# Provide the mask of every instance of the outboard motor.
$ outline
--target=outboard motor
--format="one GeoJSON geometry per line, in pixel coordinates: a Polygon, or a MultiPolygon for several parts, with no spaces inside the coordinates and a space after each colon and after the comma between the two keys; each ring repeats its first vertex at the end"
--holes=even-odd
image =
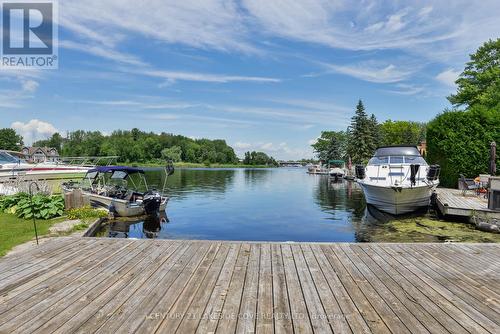
{"type": "Polygon", "coordinates": [[[355,170],[356,178],[359,179],[364,179],[366,175],[365,171],[365,167],[362,165],[357,165],[355,166],[355,170]]]}
{"type": "Polygon", "coordinates": [[[418,173],[420,165],[418,164],[411,164],[410,167],[410,177],[411,185],[415,185],[416,183],[416,176],[418,173]]]}
{"type": "Polygon", "coordinates": [[[143,204],[144,210],[147,216],[148,215],[159,214],[159,211],[162,199],[160,194],[156,191],[149,191],[144,194],[143,200],[143,204]]]}
{"type": "Polygon", "coordinates": [[[427,173],[427,180],[432,181],[438,180],[438,179],[440,175],[441,167],[438,165],[431,165],[427,173]]]}

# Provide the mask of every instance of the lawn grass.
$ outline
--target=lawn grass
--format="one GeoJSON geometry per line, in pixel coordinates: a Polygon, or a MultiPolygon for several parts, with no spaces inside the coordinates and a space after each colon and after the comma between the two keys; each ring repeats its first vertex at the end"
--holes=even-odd
{"type": "MultiPolygon", "coordinates": [[[[18,218],[14,215],[4,213],[0,213],[0,257],[3,256],[11,249],[15,246],[32,240],[35,236],[34,232],[33,221],[20,218],[18,218]]],[[[39,236],[48,234],[49,227],[66,219],[64,218],[57,218],[49,220],[36,220],[38,234],[39,236]]]]}

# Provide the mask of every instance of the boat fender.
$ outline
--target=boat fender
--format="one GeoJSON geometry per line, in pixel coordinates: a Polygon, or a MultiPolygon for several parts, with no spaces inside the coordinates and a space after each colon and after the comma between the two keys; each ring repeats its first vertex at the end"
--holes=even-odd
{"type": "Polygon", "coordinates": [[[410,176],[411,186],[416,185],[416,176],[419,170],[420,165],[418,164],[411,164],[410,167],[410,172],[411,172],[410,176]]]}

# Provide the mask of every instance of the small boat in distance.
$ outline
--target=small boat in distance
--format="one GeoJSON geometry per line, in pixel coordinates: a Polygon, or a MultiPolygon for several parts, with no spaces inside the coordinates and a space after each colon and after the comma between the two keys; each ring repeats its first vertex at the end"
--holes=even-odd
{"type": "Polygon", "coordinates": [[[315,164],[310,166],[309,165],[307,172],[308,174],[327,175],[328,175],[329,172],[327,168],[321,164],[315,164]]]}
{"type": "Polygon", "coordinates": [[[329,175],[331,179],[332,180],[336,182],[342,180],[345,174],[345,161],[341,160],[330,160],[329,163],[330,168],[329,169],[329,175]]]}
{"type": "Polygon", "coordinates": [[[429,166],[415,146],[388,146],[378,148],[366,167],[360,165],[356,166],[356,175],[357,181],[363,190],[367,204],[371,204],[380,210],[392,214],[397,215],[411,212],[429,205],[432,193],[439,183],[440,166],[436,165],[429,166]]]}
{"type": "Polygon", "coordinates": [[[127,217],[158,214],[165,211],[169,198],[162,195],[165,189],[166,182],[169,175],[173,174],[174,170],[173,165],[169,164],[165,169],[165,178],[162,193],[155,189],[149,189],[144,170],[139,168],[123,166],[99,166],[89,170],[83,179],[80,183],[69,182],[61,185],[65,193],[71,192],[75,189],[81,189],[83,197],[88,197],[91,205],[105,208],[116,216],[127,217]]]}

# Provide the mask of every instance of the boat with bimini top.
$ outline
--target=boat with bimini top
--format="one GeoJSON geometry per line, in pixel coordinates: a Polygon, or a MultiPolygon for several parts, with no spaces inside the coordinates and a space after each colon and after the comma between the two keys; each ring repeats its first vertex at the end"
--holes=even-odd
{"type": "Polygon", "coordinates": [[[158,214],[165,211],[169,198],[163,195],[165,188],[167,179],[174,171],[173,165],[170,162],[165,168],[165,176],[162,193],[155,189],[150,189],[147,183],[144,170],[139,168],[123,166],[101,166],[90,169],[80,183],[70,182],[61,185],[65,193],[69,193],[76,189],[81,189],[83,197],[88,197],[91,205],[105,208],[116,216],[127,217],[146,215],[158,214]]]}

